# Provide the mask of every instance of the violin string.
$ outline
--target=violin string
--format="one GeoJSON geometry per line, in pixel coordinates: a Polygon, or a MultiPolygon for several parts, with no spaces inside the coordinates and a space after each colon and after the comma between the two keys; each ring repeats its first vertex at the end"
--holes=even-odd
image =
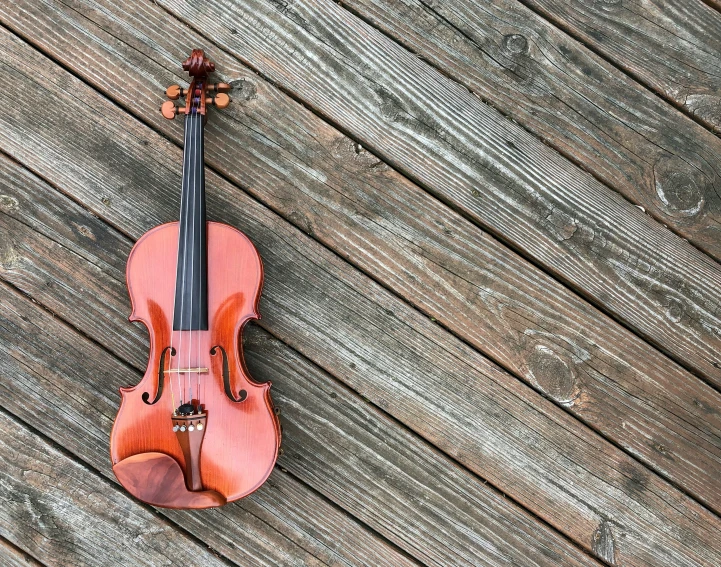
{"type": "MultiPolygon", "coordinates": [[[[174,358],[178,360],[178,356],[174,357],[173,352],[174,331],[173,329],[176,311],[176,304],[175,300],[177,293],[177,284],[179,269],[178,255],[176,254],[175,258],[176,262],[176,267],[173,298],[173,312],[170,331],[170,357],[169,370],[173,369],[174,358]]],[[[179,225],[178,242],[180,247],[180,239],[182,235],[180,231],[180,224],[182,219],[184,190],[186,180],[187,162],[188,159],[187,152],[184,152],[183,168],[183,172],[181,184],[181,194],[179,216],[179,225]]],[[[171,372],[169,379],[171,394],[171,400],[173,408],[173,412],[177,409],[174,400],[174,393],[173,376],[171,372]]],[[[186,120],[184,136],[184,148],[188,148],[188,142],[189,134],[186,120]]],[[[180,376],[178,372],[177,375],[179,400],[182,404],[182,390],[180,382],[180,376]]],[[[180,355],[178,350],[176,354],[180,355]]],[[[180,368],[178,363],[177,369],[180,368]]]]}
{"type": "Polygon", "coordinates": [[[183,183],[181,203],[181,227],[185,229],[181,235],[184,244],[184,248],[181,289],[181,305],[178,354],[177,358],[178,362],[177,374],[181,405],[185,404],[185,394],[182,386],[180,372],[182,361],[181,357],[184,331],[185,311],[184,305],[187,269],[188,232],[187,221],[188,202],[189,196],[190,172],[191,158],[193,145],[192,126],[192,113],[186,119],[185,153],[186,157],[184,167],[183,183]],[[182,218],[183,206],[183,202],[185,202],[186,221],[184,224],[182,218]]]}
{"type": "MultiPolygon", "coordinates": [[[[203,201],[206,195],[202,194],[205,184],[205,154],[203,130],[203,118],[202,114],[198,120],[198,144],[200,148],[200,163],[198,169],[198,191],[202,193],[200,197],[203,201]]],[[[205,219],[205,214],[199,220],[201,223],[198,237],[200,241],[198,248],[199,253],[198,264],[200,275],[200,283],[198,286],[198,303],[199,311],[202,311],[201,301],[203,300],[204,283],[203,276],[203,247],[205,244],[203,236],[207,227],[201,226],[205,219]]],[[[200,341],[203,331],[198,331],[196,362],[198,367],[202,366],[200,358],[200,341]]],[[[196,386],[198,393],[198,409],[200,409],[200,381],[202,376],[199,370],[196,376],[196,386]]],[[[202,207],[202,202],[198,204],[202,207]]],[[[205,83],[202,87],[205,88],[205,83]]]]}
{"type": "MultiPolygon", "coordinates": [[[[190,325],[187,369],[193,368],[191,360],[193,349],[193,335],[195,334],[193,316],[193,293],[195,285],[194,275],[195,269],[195,241],[196,237],[195,228],[197,177],[199,166],[197,157],[198,127],[197,112],[192,115],[194,145],[193,152],[193,169],[192,202],[190,216],[192,225],[191,228],[192,241],[190,263],[190,303],[189,307],[190,321],[190,325]]],[[[192,404],[192,378],[191,373],[186,373],[186,385],[188,389],[188,402],[192,404]]]]}

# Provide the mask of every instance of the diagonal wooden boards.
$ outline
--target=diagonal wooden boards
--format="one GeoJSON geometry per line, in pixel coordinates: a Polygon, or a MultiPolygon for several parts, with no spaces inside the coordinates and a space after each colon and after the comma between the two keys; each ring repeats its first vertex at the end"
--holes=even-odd
{"type": "MultiPolygon", "coordinates": [[[[183,565],[189,556],[209,567],[221,567],[229,565],[205,547],[175,529],[170,523],[159,518],[148,509],[138,505],[121,490],[63,453],[7,414],[4,410],[0,410],[0,459],[4,465],[0,469],[0,501],[0,535],[49,566],[134,565],[151,567],[170,563],[183,565]]],[[[4,544],[0,553],[4,565],[32,565],[23,558],[5,558],[13,549],[4,544]]]]}
{"type": "MultiPolygon", "coordinates": [[[[499,557],[516,557],[539,565],[596,564],[549,530],[541,532],[533,519],[485,487],[479,480],[418,440],[274,338],[256,330],[244,346],[253,377],[274,380],[274,400],[283,411],[284,453],[278,464],[380,530],[426,564],[495,564],[499,557]]],[[[6,159],[0,157],[0,179],[24,180],[23,186],[4,188],[3,199],[15,205],[6,215],[0,215],[0,231],[13,235],[12,252],[23,262],[0,268],[0,276],[110,350],[127,334],[143,339],[141,329],[130,327],[121,312],[126,302],[113,283],[122,281],[122,273],[106,264],[100,272],[96,268],[105,256],[112,261],[115,231],[6,159]],[[68,217],[87,229],[83,232],[67,231],[65,221],[68,217]],[[37,221],[33,208],[56,212],[37,221]],[[88,290],[71,298],[64,295],[68,289],[88,290]],[[104,328],[93,322],[101,316],[106,316],[104,328]]],[[[368,565],[402,565],[403,559],[381,543],[303,492],[303,485],[275,476],[267,488],[240,504],[246,512],[240,517],[235,507],[207,513],[164,512],[188,530],[222,550],[239,537],[234,526],[270,516],[265,510],[272,510],[279,534],[288,534],[293,524],[302,524],[304,540],[326,528],[325,542],[334,541],[338,530],[353,542],[340,545],[336,553],[361,558],[368,565]],[[218,526],[217,514],[228,520],[218,526]]],[[[91,456],[77,448],[80,456],[106,472],[106,438],[117,400],[109,394],[115,386],[133,381],[139,373],[114,363],[108,354],[88,346],[61,325],[54,325],[34,307],[29,310],[33,325],[27,329],[17,324],[2,337],[8,348],[28,359],[45,353],[22,346],[37,334],[66,337],[69,344],[83,343],[71,353],[71,367],[83,368],[89,382],[78,388],[76,373],[66,372],[50,377],[63,404],[73,405],[93,390],[105,395],[82,404],[108,415],[91,456]],[[83,360],[104,361],[112,368],[102,374],[83,360]],[[104,375],[113,376],[110,385],[104,375]]],[[[21,415],[71,449],[84,437],[60,411],[51,411],[53,428],[48,430],[49,413],[36,417],[31,408],[47,407],[38,393],[22,405],[21,415]]],[[[16,376],[17,388],[6,387],[5,398],[14,399],[28,391],[37,392],[44,388],[33,385],[39,378],[10,369],[5,373],[16,376]]],[[[131,360],[147,358],[146,345],[129,348],[131,360]]],[[[46,354],[46,365],[56,356],[52,351],[46,354]]],[[[127,240],[120,250],[130,248],[127,240]]],[[[64,344],[54,348],[65,351],[64,344]]]]}
{"type": "Polygon", "coordinates": [[[659,347],[710,380],[721,385],[720,345],[721,266],[663,227],[468,92],[333,2],[316,0],[279,6],[260,0],[229,4],[210,1],[201,8],[184,2],[163,0],[159,3],[278,84],[345,129],[382,158],[575,289],[659,347]]]}
{"type": "MultiPolygon", "coordinates": [[[[666,0],[653,0],[642,2],[623,2],[619,0],[599,3],[588,0],[573,3],[555,0],[521,0],[526,4],[575,36],[632,76],[715,131],[721,131],[721,59],[718,54],[721,47],[721,15],[702,1],[666,0]]],[[[717,0],[708,0],[708,3],[721,7],[717,0]]]]}
{"type": "MultiPolygon", "coordinates": [[[[108,437],[119,399],[115,392],[118,386],[139,378],[139,374],[13,291],[3,285],[0,332],[2,336],[2,373],[13,380],[2,380],[3,405],[114,482],[107,453],[108,437]]],[[[191,512],[163,510],[163,514],[204,542],[238,564],[272,566],[281,564],[314,565],[415,565],[369,530],[288,475],[275,471],[267,485],[247,499],[221,510],[191,512]],[[337,547],[337,532],[345,533],[348,540],[343,547],[337,547]]],[[[143,511],[128,496],[122,496],[127,503],[120,508],[143,511]]],[[[68,536],[84,541],[88,535],[68,528],[68,536]]],[[[19,499],[27,496],[20,485],[13,489],[19,499]]],[[[118,488],[105,488],[100,493],[123,492],[118,488]]],[[[78,281],[86,281],[84,273],[77,273],[78,281]]],[[[18,545],[28,550],[27,542],[19,541],[18,545]]],[[[64,557],[65,565],[76,563],[64,557]]]]}
{"type": "MultiPolygon", "coordinates": [[[[721,493],[721,478],[713,472],[718,465],[720,420],[712,410],[719,398],[714,392],[577,297],[383,164],[230,58],[216,49],[213,56],[224,79],[235,83],[235,104],[209,122],[207,157],[215,167],[273,209],[475,346],[611,439],[645,461],[711,507],[716,507],[721,493]]],[[[163,85],[184,79],[175,74],[188,44],[201,45],[205,42],[154,5],[131,2],[119,7],[111,3],[84,3],[73,8],[53,2],[41,5],[20,1],[18,10],[5,14],[12,25],[123,105],[179,143],[183,138],[180,125],[163,120],[155,110],[163,85]]],[[[122,270],[125,260],[113,258],[122,270]]],[[[124,339],[110,349],[123,347],[124,339]]]]}
{"type": "MultiPolygon", "coordinates": [[[[208,171],[210,217],[242,228],[259,244],[268,272],[264,326],[395,416],[589,549],[599,533],[615,533],[617,559],[629,566],[665,561],[684,566],[717,561],[719,550],[715,549],[719,520],[502,371],[300,233],[208,171]]],[[[48,104],[33,104],[51,98],[57,103],[47,115],[35,115],[20,123],[23,112],[0,128],[2,148],[73,197],[135,238],[164,217],[175,215],[178,175],[172,168],[180,159],[180,150],[125,114],[16,39],[3,32],[4,73],[19,82],[31,108],[51,109],[48,104]],[[43,70],[29,76],[17,70],[29,67],[43,70]],[[61,126],[64,137],[52,135],[61,126]]]]}
{"type": "Polygon", "coordinates": [[[721,259],[721,200],[716,190],[721,184],[721,140],[548,22],[515,0],[504,0],[482,3],[471,0],[444,2],[377,0],[346,0],[341,4],[365,19],[519,123],[606,184],[646,210],[649,214],[717,259],[721,259]]]}
{"type": "Polygon", "coordinates": [[[37,561],[27,554],[11,544],[6,540],[0,538],[0,559],[5,567],[42,567],[41,563],[37,561]]]}

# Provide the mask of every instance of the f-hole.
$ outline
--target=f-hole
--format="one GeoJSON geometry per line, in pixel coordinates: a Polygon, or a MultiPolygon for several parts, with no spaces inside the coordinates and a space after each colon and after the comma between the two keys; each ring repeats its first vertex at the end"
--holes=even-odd
{"type": "Polygon", "coordinates": [[[235,402],[241,402],[245,400],[247,396],[247,391],[242,388],[239,392],[239,397],[237,400],[232,391],[230,386],[229,365],[226,351],[221,345],[217,345],[211,348],[210,353],[214,357],[219,349],[222,355],[222,371],[225,393],[229,399],[235,402]]]}
{"type": "Polygon", "coordinates": [[[166,355],[169,350],[171,351],[171,356],[175,356],[176,352],[174,348],[168,345],[162,352],[160,358],[158,372],[158,379],[157,381],[158,385],[155,399],[151,402],[148,401],[150,397],[149,392],[143,392],[142,397],[143,401],[148,405],[152,405],[158,402],[161,398],[164,384],[165,362],[166,355]]]}

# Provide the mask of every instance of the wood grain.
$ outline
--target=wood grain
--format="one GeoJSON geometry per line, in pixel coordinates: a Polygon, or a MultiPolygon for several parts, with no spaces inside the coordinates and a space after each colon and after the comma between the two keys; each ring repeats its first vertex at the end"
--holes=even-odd
{"type": "MultiPolygon", "coordinates": [[[[525,564],[547,565],[566,564],[596,564],[549,530],[539,530],[534,520],[461,468],[392,421],[276,339],[252,328],[244,347],[252,375],[262,380],[273,379],[276,403],[283,410],[284,434],[284,455],[279,464],[394,541],[427,564],[447,564],[498,565],[505,558],[522,557],[525,564]]],[[[120,314],[109,318],[102,332],[87,322],[110,307],[120,311],[125,301],[110,287],[98,286],[99,291],[62,304],[53,291],[78,284],[89,285],[97,276],[94,263],[74,260],[83,250],[75,235],[65,236],[65,217],[74,218],[86,226],[94,218],[41,181],[26,173],[24,187],[44,209],[64,212],[54,217],[45,215],[41,233],[19,223],[0,226],[15,235],[16,244],[22,243],[22,249],[44,249],[52,242],[53,269],[45,268],[44,273],[57,284],[49,290],[45,285],[25,285],[22,290],[37,302],[54,305],[55,312],[104,345],[110,345],[128,332],[143,337],[142,327],[129,327],[120,314]]],[[[262,517],[254,508],[273,506],[281,510],[274,517],[303,517],[308,534],[322,528],[306,500],[293,495],[293,485],[276,481],[271,477],[267,494],[258,505],[254,499],[243,501],[243,507],[262,517]]],[[[41,317],[27,332],[16,328],[8,331],[7,343],[31,341],[37,327],[42,333],[61,336],[71,334],[61,326],[47,323],[41,317]]],[[[197,525],[216,526],[215,515],[195,519],[195,514],[180,512],[178,523],[203,536],[197,525]]],[[[20,274],[32,274],[35,257],[27,253],[22,267],[1,274],[14,283],[23,283],[20,274]]],[[[96,242],[116,242],[106,234],[116,232],[107,226],[95,230],[96,239],[87,239],[98,261],[104,254],[96,242]]],[[[77,364],[82,366],[84,359],[108,358],[102,351],[79,349],[77,364]]],[[[0,179],[19,178],[23,171],[5,158],[0,159],[14,175],[0,171],[0,179]]],[[[79,434],[58,415],[60,436],[79,434]]],[[[51,379],[65,382],[70,390],[75,379],[72,374],[51,379]]],[[[373,540],[352,535],[358,546],[369,546],[373,540]]],[[[372,559],[378,552],[355,550],[354,554],[372,559]]],[[[133,358],[144,359],[148,350],[143,344],[133,358]]],[[[122,270],[109,268],[109,275],[122,279],[122,270]]],[[[102,405],[112,417],[114,399],[102,405]]],[[[22,198],[14,214],[20,216],[26,205],[22,198]]],[[[11,399],[23,392],[24,380],[19,389],[7,394],[11,399]]],[[[223,535],[232,541],[233,530],[224,526],[223,535]]],[[[93,388],[107,390],[102,376],[93,388]]],[[[327,537],[331,541],[339,539],[336,531],[331,530],[327,537]]],[[[275,529],[286,534],[289,526],[281,524],[275,529]]],[[[329,519],[327,529],[342,522],[329,519]]],[[[107,252],[110,261],[116,252],[110,247],[107,252]]],[[[389,553],[389,558],[398,564],[399,558],[389,553]]],[[[121,368],[111,373],[129,372],[121,368]]],[[[165,513],[175,520],[175,512],[165,513]]],[[[328,515],[327,506],[319,510],[328,515]]],[[[141,362],[134,373],[144,368],[141,362]]],[[[225,507],[212,513],[224,513],[225,507]]]]}
{"type": "MultiPolygon", "coordinates": [[[[213,55],[223,76],[237,85],[232,106],[225,113],[213,113],[207,141],[209,163],[289,220],[384,284],[538,390],[716,510],[721,499],[721,479],[717,473],[721,424],[712,409],[719,396],[645,343],[456,214],[222,52],[213,55]]],[[[81,4],[87,18],[61,4],[49,3],[41,9],[21,0],[13,23],[115,100],[176,141],[182,141],[182,131],[155,113],[160,85],[180,79],[173,74],[175,53],[184,53],[186,40],[200,46],[204,42],[152,4],[81,4]],[[87,64],[66,55],[76,50],[81,41],[87,64]]],[[[42,232],[43,226],[32,219],[43,214],[42,207],[11,187],[5,192],[22,202],[17,218],[42,232]]],[[[142,367],[146,355],[123,345],[130,339],[119,332],[117,341],[106,346],[142,367]]],[[[44,305],[84,300],[82,290],[71,298],[43,297],[44,305]]],[[[106,317],[100,316],[91,333],[102,335],[106,317]]],[[[123,294],[119,283],[102,282],[123,294]]],[[[106,262],[121,266],[115,254],[106,262]]],[[[22,186],[23,177],[8,185],[22,186]]],[[[42,256],[33,262],[43,266],[42,256]]]]}
{"type": "Polygon", "coordinates": [[[720,334],[721,267],[618,195],[573,165],[472,94],[331,1],[317,0],[295,3],[284,8],[259,0],[230,4],[210,2],[201,9],[184,2],[161,0],[160,4],[327,117],[354,134],[362,144],[564,282],[685,365],[721,386],[720,334]]]}
{"type": "Polygon", "coordinates": [[[549,145],[639,206],[645,207],[646,212],[718,260],[721,256],[721,140],[658,98],[610,64],[515,0],[480,3],[469,0],[430,3],[422,0],[345,0],[342,4],[457,81],[510,118],[517,121],[549,145]]]}
{"type": "Polygon", "coordinates": [[[190,555],[203,564],[213,567],[228,565],[209,550],[178,531],[169,523],[139,505],[117,487],[72,459],[0,410],[0,456],[4,465],[0,468],[0,483],[3,488],[0,494],[0,534],[35,557],[41,557],[46,565],[68,566],[133,565],[153,567],[160,565],[182,564],[190,555]]]}
{"type": "MultiPolygon", "coordinates": [[[[266,267],[266,300],[261,306],[266,328],[383,409],[589,550],[598,551],[599,534],[611,532],[619,565],[646,565],[660,562],[683,566],[719,561],[719,519],[585,427],[363,275],[208,170],[209,217],[241,228],[258,244],[266,267]]],[[[32,121],[5,121],[0,131],[4,150],[124,232],[137,238],[148,228],[175,215],[180,153],[177,147],[127,115],[117,113],[113,105],[27,47],[22,41],[3,33],[6,76],[28,81],[13,65],[43,69],[24,90],[28,96],[51,95],[63,101],[58,114],[41,117],[42,128],[32,121]],[[47,135],[56,120],[63,124],[64,138],[47,135]],[[70,148],[77,161],[62,158],[70,148]],[[145,195],[155,195],[150,205],[145,195]]]]}
{"type": "Polygon", "coordinates": [[[41,563],[37,561],[23,551],[9,543],[5,538],[0,538],[0,559],[5,567],[43,567],[41,563]]]}
{"type": "MultiPolygon", "coordinates": [[[[0,367],[3,376],[12,376],[13,380],[0,380],[3,405],[109,479],[114,479],[107,454],[108,440],[118,402],[117,388],[140,378],[140,371],[128,366],[3,284],[0,329],[2,340],[0,367]]],[[[238,565],[382,565],[389,566],[414,564],[369,530],[288,475],[276,468],[272,482],[241,502],[225,506],[222,511],[161,511],[165,515],[238,565]],[[337,545],[337,533],[345,533],[348,540],[343,548],[337,545]]]]}
{"type": "MultiPolygon", "coordinates": [[[[649,0],[642,2],[630,0],[617,0],[598,2],[587,0],[572,2],[553,0],[523,0],[524,3],[564,29],[633,77],[716,132],[721,132],[721,58],[721,15],[703,1],[665,0],[649,0]]],[[[707,0],[712,4],[719,5],[718,0],[707,0]]]]}
{"type": "MultiPolygon", "coordinates": [[[[428,564],[500,565],[509,557],[537,566],[598,564],[548,528],[540,528],[533,518],[373,408],[277,340],[255,329],[247,346],[253,370],[259,377],[276,379],[287,437],[279,466],[294,472],[395,539],[404,538],[404,547],[428,564]],[[438,523],[448,523],[439,531],[438,523]]],[[[9,358],[2,371],[13,372],[17,383],[2,384],[4,399],[15,399],[27,391],[33,393],[24,403],[32,407],[44,406],[41,391],[53,384],[57,406],[38,416],[22,409],[22,415],[73,451],[90,436],[98,438],[88,459],[95,465],[104,458],[107,432],[94,428],[80,428],[62,407],[68,407],[92,421],[91,407],[112,415],[115,400],[89,401],[84,392],[94,389],[103,397],[108,379],[96,369],[112,368],[116,383],[128,378],[130,369],[17,294],[5,290],[7,300],[0,314],[6,322],[2,327],[3,351],[9,358]],[[30,363],[50,365],[56,352],[75,344],[75,352],[66,362],[75,372],[56,367],[50,377],[33,371],[30,363]],[[39,346],[55,340],[57,351],[23,345],[34,335],[39,346]],[[77,391],[79,371],[89,384],[77,391]],[[81,367],[83,359],[96,361],[95,371],[88,365],[81,367]]],[[[415,564],[379,540],[362,533],[347,516],[342,522],[330,506],[317,506],[295,494],[303,485],[280,478],[277,470],[265,486],[240,504],[262,519],[271,509],[276,522],[296,523],[298,518],[315,539],[327,541],[329,549],[316,562],[304,555],[286,557],[278,564],[321,564],[408,565],[415,564]],[[328,513],[326,522],[317,516],[328,513]]],[[[163,511],[166,515],[196,533],[215,548],[224,553],[246,539],[241,551],[250,547],[245,519],[233,504],[211,512],[163,511]]],[[[91,310],[104,296],[81,307],[91,310]]],[[[238,551],[228,556],[243,563],[238,551]]]]}

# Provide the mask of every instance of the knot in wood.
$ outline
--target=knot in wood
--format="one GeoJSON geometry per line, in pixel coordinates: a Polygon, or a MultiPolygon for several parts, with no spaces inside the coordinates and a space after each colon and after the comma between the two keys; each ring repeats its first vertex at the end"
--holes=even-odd
{"type": "Polygon", "coordinates": [[[528,53],[528,42],[525,36],[518,34],[509,34],[504,37],[502,43],[504,49],[509,53],[515,55],[523,55],[528,53]]]}
{"type": "Polygon", "coordinates": [[[683,303],[675,298],[670,298],[667,310],[667,315],[670,321],[677,323],[680,321],[683,316],[685,311],[683,303]]]}
{"type": "Polygon", "coordinates": [[[696,215],[701,211],[705,203],[704,195],[706,184],[706,176],[701,171],[684,161],[674,156],[664,156],[655,163],[654,167],[655,189],[662,210],[673,216],[688,217],[696,215]]]}
{"type": "Polygon", "coordinates": [[[529,356],[527,364],[533,380],[538,388],[554,400],[562,404],[572,404],[578,396],[578,389],[576,385],[576,377],[572,362],[566,359],[547,346],[537,344],[529,356]]]}
{"type": "Polygon", "coordinates": [[[399,121],[404,114],[406,114],[406,110],[401,100],[387,89],[381,87],[375,91],[380,100],[380,110],[383,117],[391,122],[399,121]]]}
{"type": "Polygon", "coordinates": [[[257,89],[254,83],[246,79],[237,79],[228,83],[231,85],[233,98],[235,100],[248,101],[257,98],[257,89]]]}

